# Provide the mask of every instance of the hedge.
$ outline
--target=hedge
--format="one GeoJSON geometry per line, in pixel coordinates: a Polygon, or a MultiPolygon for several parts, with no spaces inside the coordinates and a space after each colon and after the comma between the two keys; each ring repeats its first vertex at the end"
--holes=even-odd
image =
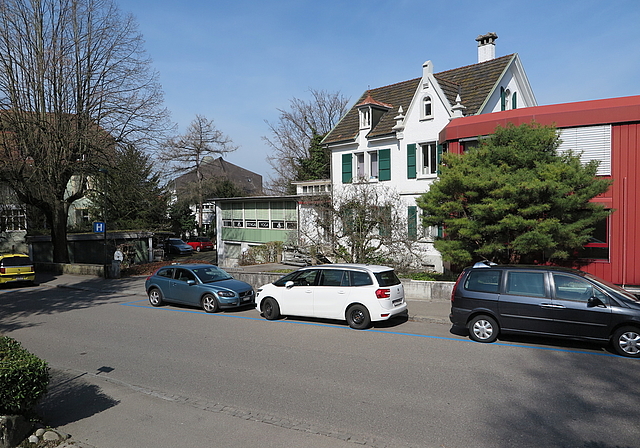
{"type": "Polygon", "coordinates": [[[50,377],[48,364],[26,350],[14,339],[4,336],[0,336],[0,415],[9,415],[16,414],[25,415],[29,413],[38,401],[46,392],[50,377]]]}

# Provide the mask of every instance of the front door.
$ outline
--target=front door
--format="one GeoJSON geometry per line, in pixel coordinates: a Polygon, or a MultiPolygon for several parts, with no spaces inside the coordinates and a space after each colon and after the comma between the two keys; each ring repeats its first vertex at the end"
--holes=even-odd
{"type": "Polygon", "coordinates": [[[572,275],[553,273],[554,291],[554,333],[563,335],[605,339],[609,338],[612,315],[608,296],[585,279],[572,275]],[[588,302],[591,297],[598,298],[601,303],[588,302]]]}

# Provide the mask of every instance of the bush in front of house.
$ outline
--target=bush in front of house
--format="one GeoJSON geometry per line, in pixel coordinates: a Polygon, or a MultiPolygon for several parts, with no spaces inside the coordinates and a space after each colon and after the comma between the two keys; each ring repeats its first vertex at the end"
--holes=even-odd
{"type": "Polygon", "coordinates": [[[50,377],[47,363],[25,349],[15,340],[5,336],[0,336],[0,415],[10,415],[14,414],[25,415],[29,413],[39,400],[46,392],[50,377]]]}

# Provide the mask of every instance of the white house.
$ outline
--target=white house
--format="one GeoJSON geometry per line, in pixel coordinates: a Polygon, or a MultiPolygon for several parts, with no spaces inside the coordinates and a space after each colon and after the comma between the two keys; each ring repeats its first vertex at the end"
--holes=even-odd
{"type": "Polygon", "coordinates": [[[334,195],[339,195],[341,190],[359,182],[368,182],[391,189],[400,194],[401,202],[398,206],[405,209],[408,220],[408,236],[420,242],[421,252],[418,262],[423,268],[441,272],[444,268],[440,255],[433,247],[432,241],[438,229],[422,229],[415,200],[428,189],[437,176],[439,159],[443,149],[437,142],[439,133],[453,118],[533,106],[537,104],[518,54],[495,57],[496,33],[478,36],[478,62],[472,65],[435,73],[432,61],[423,64],[421,77],[365,91],[348,112],[323,140],[323,144],[331,150],[331,178],[334,195]]]}

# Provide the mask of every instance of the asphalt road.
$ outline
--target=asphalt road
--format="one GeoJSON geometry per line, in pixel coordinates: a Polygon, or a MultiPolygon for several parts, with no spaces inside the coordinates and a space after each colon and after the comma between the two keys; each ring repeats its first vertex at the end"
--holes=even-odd
{"type": "Polygon", "coordinates": [[[18,340],[28,349],[50,363],[54,373],[48,396],[39,409],[50,424],[70,433],[76,440],[101,448],[142,447],[435,447],[561,447],[612,448],[640,446],[640,360],[618,357],[595,345],[535,339],[510,339],[487,345],[470,342],[466,336],[452,333],[450,325],[396,321],[358,332],[339,322],[302,320],[265,321],[254,309],[210,315],[198,309],[173,306],[152,308],[143,296],[112,292],[91,292],[43,286],[0,290],[0,331],[18,340]]]}

